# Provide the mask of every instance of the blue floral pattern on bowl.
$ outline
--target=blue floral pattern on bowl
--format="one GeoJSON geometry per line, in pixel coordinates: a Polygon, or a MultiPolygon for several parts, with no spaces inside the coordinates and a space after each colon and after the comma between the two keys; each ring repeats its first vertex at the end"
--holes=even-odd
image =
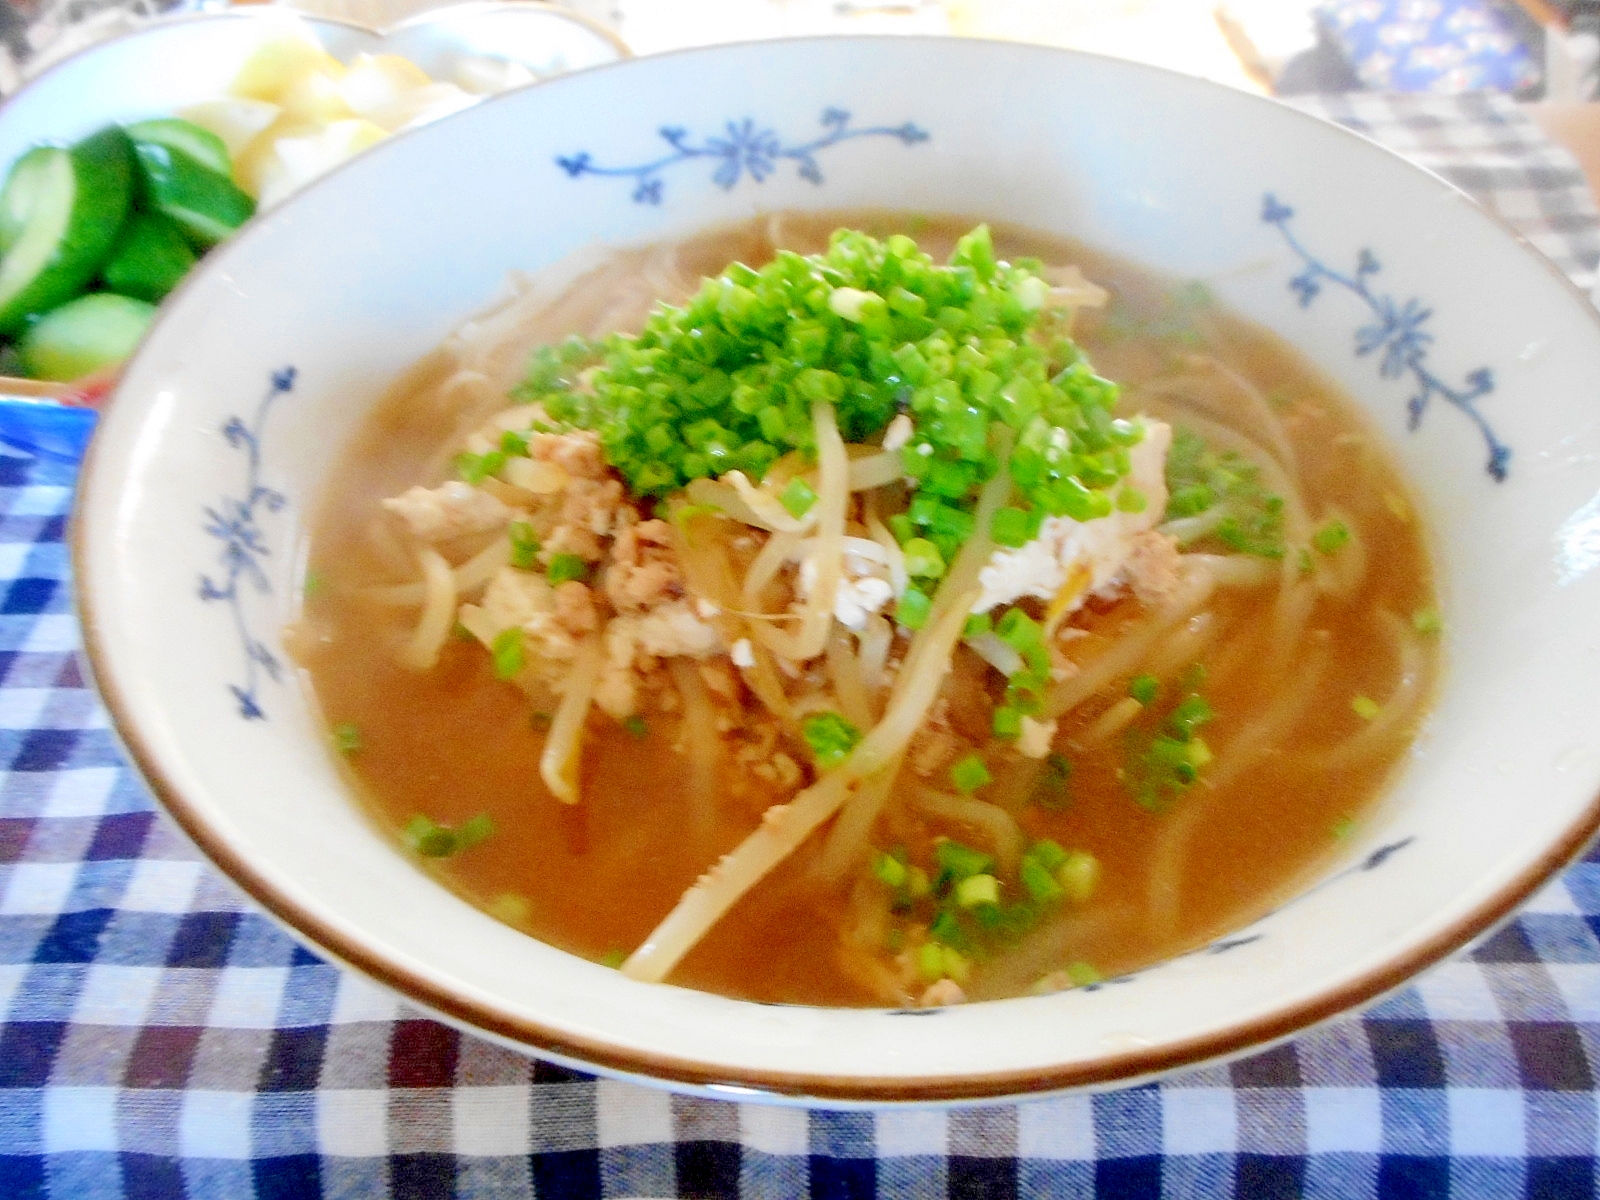
{"type": "Polygon", "coordinates": [[[710,159],[717,164],[712,180],[723,190],[731,190],[746,175],[758,184],[773,174],[781,160],[795,161],[799,177],[815,184],[823,184],[823,175],[816,154],[848,140],[871,137],[891,137],[908,146],[928,140],[929,134],[910,120],[898,126],[851,127],[852,114],[838,107],[829,107],[821,114],[822,136],[789,145],[779,134],[749,118],[727,121],[723,136],[709,136],[696,143],[686,128],[664,125],[658,132],[672,150],[657,159],[632,166],[610,167],[596,165],[588,152],[556,157],[557,164],[572,178],[588,175],[630,178],[636,182],[631,198],[636,203],[661,204],[663,193],[662,171],[695,159],[710,159]]]}
{"type": "Polygon", "coordinates": [[[1462,386],[1452,387],[1429,369],[1426,360],[1434,335],[1423,327],[1434,313],[1416,297],[1402,303],[1374,291],[1370,283],[1382,267],[1369,248],[1360,250],[1354,272],[1347,274],[1334,270],[1301,244],[1291,226],[1294,210],[1269,193],[1264,197],[1261,220],[1275,227],[1304,266],[1288,283],[1302,307],[1309,307],[1329,284],[1355,295],[1370,310],[1374,320],[1355,331],[1355,351],[1358,356],[1379,354],[1379,375],[1387,380],[1409,376],[1418,389],[1408,400],[1408,428],[1416,431],[1433,398],[1439,398],[1460,410],[1477,426],[1489,450],[1485,469],[1497,482],[1505,480],[1512,451],[1500,440],[1476,403],[1494,389],[1493,373],[1485,366],[1468,373],[1462,386]]]}
{"type": "Polygon", "coordinates": [[[261,482],[261,434],[274,400],[292,390],[297,377],[293,366],[272,373],[268,389],[249,421],[235,415],[221,431],[230,446],[246,454],[245,480],[239,496],[225,496],[213,507],[206,507],[204,532],[222,542],[220,580],[204,574],[198,587],[201,601],[223,603],[228,607],[244,657],[244,680],[228,685],[242,717],[250,721],[266,717],[258,696],[263,677],[280,682],[282,674],[280,661],[264,641],[253,632],[245,603],[245,584],[257,594],[270,594],[271,586],[263,564],[272,555],[260,524],[261,515],[280,511],[287,502],[285,495],[261,482]]]}

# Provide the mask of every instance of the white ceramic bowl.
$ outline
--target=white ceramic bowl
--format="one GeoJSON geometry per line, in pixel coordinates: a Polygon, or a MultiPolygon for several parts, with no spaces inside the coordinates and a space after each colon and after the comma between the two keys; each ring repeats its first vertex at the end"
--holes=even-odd
{"type": "MultiPolygon", "coordinates": [[[[0,105],[0,174],[33,144],[76,140],[108,124],[170,115],[181,108],[223,96],[252,52],[287,19],[285,12],[264,5],[164,18],[84,48],[43,71],[0,105]]],[[[455,55],[491,55],[521,64],[540,77],[616,61],[629,53],[617,36],[569,11],[537,0],[473,0],[428,11],[383,31],[329,17],[305,16],[299,18],[331,55],[345,62],[359,53],[393,53],[409,59],[433,76],[446,75],[455,55]]]]}
{"type": "Polygon", "coordinates": [[[1451,187],[1359,137],[1273,103],[1155,69],[1045,48],[951,40],[835,39],[730,46],[630,62],[552,81],[396,139],[256,222],[177,293],[129,370],[93,449],[80,499],[76,566],[89,655],[116,722],[140,768],[174,816],[223,870],[306,940],[445,1018],[555,1059],[716,1092],[861,1102],[992,1097],[1122,1081],[1254,1048],[1379,995],[1499,920],[1587,842],[1600,818],[1600,413],[1600,321],[1552,267],[1451,187]],[[370,403],[403,368],[496,294],[508,269],[535,270],[591,243],[662,239],[761,211],[875,206],[990,217],[1072,236],[1178,276],[1203,279],[1225,303],[1293,343],[1359,401],[1392,441],[1432,520],[1447,624],[1447,677],[1435,712],[1387,801],[1315,887],[1249,928],[1183,958],[1093,989],[913,1014],[758,1005],[633,981],[517,934],[434,885],[350,803],[281,646],[306,519],[370,403]]]}

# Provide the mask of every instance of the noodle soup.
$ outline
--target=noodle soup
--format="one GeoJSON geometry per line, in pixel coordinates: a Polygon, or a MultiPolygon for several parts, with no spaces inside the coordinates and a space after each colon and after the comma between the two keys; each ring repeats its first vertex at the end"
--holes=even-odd
{"type": "Polygon", "coordinates": [[[633,975],[758,1000],[831,1005],[936,1005],[1089,984],[1182,952],[1257,916],[1292,892],[1369,812],[1420,723],[1436,671],[1437,622],[1424,531],[1384,448],[1349,404],[1290,350],[1185,287],[1056,239],[953,223],[856,214],[764,220],[676,245],[610,256],[565,291],[530,280],[418,366],[374,414],[313,531],[304,612],[292,639],[359,796],[428,871],[502,922],[633,975]]]}

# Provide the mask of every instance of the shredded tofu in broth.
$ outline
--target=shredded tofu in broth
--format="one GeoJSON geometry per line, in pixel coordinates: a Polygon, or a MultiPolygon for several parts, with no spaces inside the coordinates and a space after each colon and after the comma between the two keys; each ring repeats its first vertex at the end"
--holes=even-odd
{"type": "MultiPolygon", "coordinates": [[[[686,304],[732,261],[760,268],[777,248],[818,255],[836,228],[911,235],[936,265],[961,254],[972,223],[852,213],[771,219],[601,261],[569,291],[525,281],[399,383],[358,440],[313,532],[306,599],[293,640],[357,793],[423,867],[489,913],[545,941],[636,975],[752,999],[827,1005],[938,1005],[1088,985],[1183,951],[1263,913],[1319,866],[1372,808],[1423,717],[1437,667],[1438,621],[1424,530],[1383,446],[1342,397],[1284,346],[1189,287],[1055,239],[997,229],[996,259],[1042,265],[1001,279],[1044,339],[1072,337],[1116,421],[1096,515],[1038,510],[1029,462],[1048,461],[1048,429],[993,419],[962,494],[935,511],[936,478],[910,456],[957,460],[909,382],[871,424],[844,401],[800,404],[772,452],[661,483],[630,457],[618,431],[571,418],[609,387],[606,360],[572,358],[566,392],[523,384],[533,348],[642,328],[656,303],[686,304]]],[[[871,334],[871,298],[817,268],[832,285],[824,327],[871,334]]]]}

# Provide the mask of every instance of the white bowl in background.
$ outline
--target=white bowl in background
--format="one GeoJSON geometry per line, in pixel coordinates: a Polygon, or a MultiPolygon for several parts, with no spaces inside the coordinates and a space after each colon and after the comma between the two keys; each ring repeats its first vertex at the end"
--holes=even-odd
{"type": "MultiPolygon", "coordinates": [[[[0,105],[0,176],[26,150],[39,143],[70,142],[110,124],[171,115],[181,108],[223,96],[252,52],[289,19],[284,10],[262,5],[162,18],[79,51],[42,71],[0,105]]],[[[391,53],[406,57],[433,77],[447,77],[455,60],[464,55],[489,55],[520,64],[541,78],[624,59],[630,53],[614,33],[564,8],[534,0],[470,0],[422,13],[383,30],[325,16],[295,16],[335,58],[345,61],[360,53],[391,53]]]]}
{"type": "Polygon", "coordinates": [[[92,450],[79,499],[75,566],[88,653],[120,733],[153,790],[218,866],[301,937],[448,1020],[550,1058],[708,1092],[848,1104],[988,1098],[1123,1081],[1256,1048],[1380,995],[1500,920],[1588,842],[1600,818],[1600,334],[1596,313],[1558,273],[1458,191],[1362,138],[1275,103],[1157,69],[1048,48],[960,40],[841,38],[726,46],[628,62],[551,81],[393,139],[250,225],[176,292],[126,374],[92,450]],[[1447,631],[1447,671],[1434,712],[1387,799],[1313,888],[1250,927],[1191,954],[1094,989],[915,1013],[760,1005],[635,981],[517,934],[430,881],[351,802],[279,637],[292,614],[305,520],[337,469],[341,449],[390,380],[496,295],[508,270],[535,271],[591,244],[652,242],[770,210],[890,208],[980,216],[1061,234],[1208,286],[1228,306],[1286,339],[1353,396],[1392,443],[1431,520],[1447,631]]]}

